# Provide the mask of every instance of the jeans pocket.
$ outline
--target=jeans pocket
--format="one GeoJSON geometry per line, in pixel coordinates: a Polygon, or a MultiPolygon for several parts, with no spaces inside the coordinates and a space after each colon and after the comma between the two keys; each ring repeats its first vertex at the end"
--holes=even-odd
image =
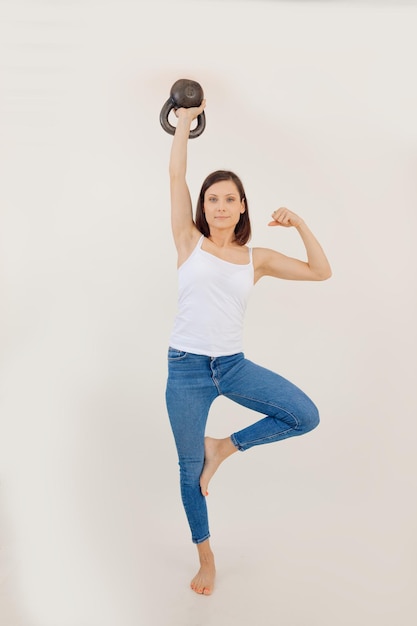
{"type": "Polygon", "coordinates": [[[186,357],[187,356],[187,352],[170,347],[168,349],[168,360],[171,361],[177,361],[182,359],[186,357]]]}

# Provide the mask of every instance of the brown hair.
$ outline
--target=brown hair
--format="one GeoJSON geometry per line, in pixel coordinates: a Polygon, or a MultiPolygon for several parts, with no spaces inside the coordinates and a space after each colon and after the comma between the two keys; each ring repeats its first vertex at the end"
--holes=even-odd
{"type": "Polygon", "coordinates": [[[215,183],[222,181],[229,180],[234,182],[238,190],[240,196],[240,200],[245,202],[245,212],[240,215],[240,219],[235,228],[235,239],[238,244],[243,246],[248,242],[251,236],[251,227],[246,197],[243,185],[239,177],[233,172],[226,170],[217,170],[207,176],[202,185],[198,199],[196,209],[196,225],[199,231],[207,238],[210,234],[209,227],[205,217],[203,209],[204,205],[204,197],[207,189],[215,183]]]}

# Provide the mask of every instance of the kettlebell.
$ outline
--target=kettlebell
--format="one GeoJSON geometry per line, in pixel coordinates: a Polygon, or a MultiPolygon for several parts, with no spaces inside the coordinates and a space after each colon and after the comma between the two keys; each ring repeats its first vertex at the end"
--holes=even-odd
{"type": "MultiPolygon", "coordinates": [[[[160,122],[164,131],[174,136],[176,128],[168,121],[168,116],[172,109],[198,107],[202,102],[204,98],[203,89],[199,83],[188,79],[179,79],[172,85],[170,93],[170,97],[163,106],[160,115],[160,122]]],[[[205,128],[206,123],[204,110],[197,118],[197,128],[190,130],[189,138],[195,138],[202,134],[205,128]]]]}

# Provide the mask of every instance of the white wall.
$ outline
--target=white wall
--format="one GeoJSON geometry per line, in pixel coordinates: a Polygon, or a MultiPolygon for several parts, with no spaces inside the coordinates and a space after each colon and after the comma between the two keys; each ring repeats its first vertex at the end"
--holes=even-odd
{"type": "MultiPolygon", "coordinates": [[[[416,228],[417,90],[415,79],[417,8],[411,3],[220,2],[26,1],[1,3],[1,221],[2,345],[0,411],[0,500],[4,622],[8,626],[62,626],[240,624],[332,626],[411,623],[417,570],[410,546],[415,544],[415,441],[416,267],[413,249],[416,228]],[[170,233],[167,167],[171,138],[161,128],[157,117],[175,79],[185,76],[201,82],[207,98],[207,131],[189,145],[189,184],[194,198],[206,173],[223,167],[235,170],[245,182],[253,225],[253,245],[275,247],[289,254],[303,254],[296,233],[266,228],[270,213],[283,204],[303,216],[323,244],[333,267],[333,279],[316,285],[265,280],[256,287],[249,306],[245,338],[247,355],[293,380],[310,394],[321,410],[322,426],[309,436],[232,458],[213,480],[210,503],[211,525],[220,573],[217,593],[203,606],[186,587],[195,559],[179,498],[176,458],[164,404],[167,342],[175,310],[176,279],[175,255],[170,233]]],[[[223,437],[254,417],[219,398],[212,411],[208,431],[223,437]]]]}

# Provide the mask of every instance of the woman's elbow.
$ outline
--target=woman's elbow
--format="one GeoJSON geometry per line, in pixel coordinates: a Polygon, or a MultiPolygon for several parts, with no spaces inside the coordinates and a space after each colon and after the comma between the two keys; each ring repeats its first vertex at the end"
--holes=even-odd
{"type": "Polygon", "coordinates": [[[324,281],[329,279],[332,275],[332,270],[330,264],[326,262],[320,266],[314,268],[310,268],[312,272],[312,280],[319,281],[324,281]]]}
{"type": "Polygon", "coordinates": [[[317,278],[316,279],[316,280],[321,281],[328,280],[332,275],[332,271],[330,267],[320,272],[319,273],[317,278]]]}

